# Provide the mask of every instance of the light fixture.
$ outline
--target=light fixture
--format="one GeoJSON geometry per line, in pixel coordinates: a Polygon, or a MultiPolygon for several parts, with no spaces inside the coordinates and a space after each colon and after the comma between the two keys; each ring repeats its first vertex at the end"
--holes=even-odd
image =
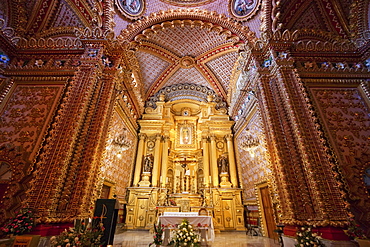
{"type": "Polygon", "coordinates": [[[241,148],[246,151],[249,151],[256,148],[259,144],[259,140],[258,138],[251,135],[248,135],[244,137],[241,143],[241,148]]]}
{"type": "Polygon", "coordinates": [[[122,151],[124,151],[130,148],[131,147],[131,143],[128,139],[127,141],[126,132],[126,128],[125,130],[124,128],[123,133],[119,134],[119,135],[112,139],[112,144],[118,147],[122,151]]]}

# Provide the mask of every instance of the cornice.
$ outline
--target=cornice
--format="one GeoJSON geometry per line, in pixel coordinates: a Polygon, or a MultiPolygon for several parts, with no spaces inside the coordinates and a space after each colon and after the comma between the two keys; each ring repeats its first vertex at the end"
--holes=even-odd
{"type": "Polygon", "coordinates": [[[170,9],[172,10],[162,11],[158,13],[153,13],[134,23],[128,26],[127,29],[122,30],[121,34],[117,38],[118,40],[127,41],[132,41],[136,35],[138,35],[141,31],[150,27],[158,23],[166,22],[168,21],[182,19],[182,20],[197,23],[197,21],[208,23],[207,25],[213,26],[216,24],[223,28],[228,30],[239,37],[242,41],[249,40],[256,40],[255,34],[247,27],[235,22],[228,18],[224,15],[220,15],[215,12],[210,12],[206,10],[194,9],[175,9],[177,10],[170,9]]]}
{"type": "Polygon", "coordinates": [[[161,1],[175,6],[186,7],[195,7],[205,5],[213,2],[217,0],[159,0],[161,1]]]}

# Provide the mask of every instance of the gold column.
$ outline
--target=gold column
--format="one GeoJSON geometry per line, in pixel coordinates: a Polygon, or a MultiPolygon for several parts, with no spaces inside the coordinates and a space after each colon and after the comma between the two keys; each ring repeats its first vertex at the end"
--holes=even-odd
{"type": "Polygon", "coordinates": [[[160,154],[160,147],[161,135],[156,135],[155,139],[156,139],[155,143],[154,158],[153,166],[152,171],[152,187],[157,187],[158,183],[159,168],[160,154]]]}
{"type": "Polygon", "coordinates": [[[229,166],[230,172],[231,182],[234,188],[238,188],[237,175],[236,168],[234,151],[233,144],[233,135],[231,134],[225,136],[227,141],[227,146],[229,161],[229,166]]]}
{"type": "Polygon", "coordinates": [[[208,142],[208,138],[206,137],[202,137],[203,156],[203,164],[204,176],[204,180],[205,186],[207,186],[208,187],[210,182],[209,179],[210,174],[209,159],[209,153],[208,142]]]}
{"type": "Polygon", "coordinates": [[[163,139],[164,139],[162,153],[162,166],[161,173],[162,181],[159,182],[162,184],[162,187],[166,187],[167,170],[168,162],[168,144],[169,138],[168,136],[164,136],[163,139]]]}
{"type": "Polygon", "coordinates": [[[216,144],[215,140],[216,138],[214,135],[210,137],[211,142],[211,146],[210,159],[211,163],[210,163],[212,174],[212,182],[214,187],[217,187],[219,184],[218,170],[217,163],[217,153],[216,144]]]}
{"type": "Polygon", "coordinates": [[[135,170],[134,175],[133,186],[138,186],[139,181],[140,183],[140,179],[142,168],[142,163],[143,157],[144,147],[146,136],[145,134],[141,134],[140,132],[139,137],[139,141],[137,155],[135,170]]]}

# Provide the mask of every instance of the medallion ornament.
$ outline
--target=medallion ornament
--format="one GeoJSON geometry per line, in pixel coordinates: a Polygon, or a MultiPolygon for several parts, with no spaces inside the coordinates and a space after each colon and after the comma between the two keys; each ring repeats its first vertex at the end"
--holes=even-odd
{"type": "Polygon", "coordinates": [[[143,0],[115,0],[116,5],[120,13],[125,17],[131,20],[135,20],[141,17],[145,10],[145,1],[143,0]]]}
{"type": "Polygon", "coordinates": [[[229,10],[232,15],[236,18],[242,20],[247,20],[254,16],[254,15],[257,11],[259,8],[260,4],[260,0],[231,0],[229,4],[229,10]]]}

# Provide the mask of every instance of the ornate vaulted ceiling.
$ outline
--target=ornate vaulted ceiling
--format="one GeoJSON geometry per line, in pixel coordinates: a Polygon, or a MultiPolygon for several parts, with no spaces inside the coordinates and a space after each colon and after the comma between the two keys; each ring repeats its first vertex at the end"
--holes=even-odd
{"type": "Polygon", "coordinates": [[[195,83],[212,89],[224,97],[226,97],[229,82],[233,67],[238,57],[238,47],[236,44],[240,39],[221,27],[200,21],[178,21],[166,22],[143,31],[147,35],[140,35],[135,38],[141,42],[136,53],[142,72],[145,96],[150,96],[157,92],[160,88],[181,83],[195,83]]]}
{"type": "Polygon", "coordinates": [[[139,64],[142,81],[141,99],[146,100],[157,93],[161,88],[182,83],[191,83],[205,86],[213,90],[224,99],[230,98],[232,76],[237,64],[240,43],[253,42],[262,37],[262,33],[270,33],[279,29],[299,30],[297,37],[302,40],[350,40],[359,47],[369,47],[369,0],[314,0],[310,1],[300,0],[260,0],[252,16],[244,19],[237,18],[229,11],[232,1],[220,0],[147,0],[142,14],[131,18],[125,17],[112,0],[5,0],[0,2],[0,18],[4,19],[4,26],[12,28],[15,36],[28,38],[75,37],[75,28],[100,28],[104,31],[113,31],[118,39],[136,43],[135,56],[139,64]]]}

